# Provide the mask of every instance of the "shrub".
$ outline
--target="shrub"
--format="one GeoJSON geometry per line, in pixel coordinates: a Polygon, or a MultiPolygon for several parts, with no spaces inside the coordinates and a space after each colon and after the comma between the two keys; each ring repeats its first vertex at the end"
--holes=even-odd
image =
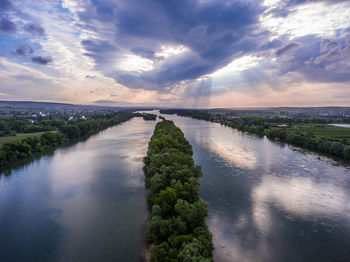
{"type": "Polygon", "coordinates": [[[338,156],[343,156],[344,145],[342,143],[336,142],[334,142],[330,144],[329,151],[330,153],[335,155],[338,156]]]}
{"type": "Polygon", "coordinates": [[[350,146],[345,146],[343,150],[343,154],[345,158],[350,159],[350,146]]]}

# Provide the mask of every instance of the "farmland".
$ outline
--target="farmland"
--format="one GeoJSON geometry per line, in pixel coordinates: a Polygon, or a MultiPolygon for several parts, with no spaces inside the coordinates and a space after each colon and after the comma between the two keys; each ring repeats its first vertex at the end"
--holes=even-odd
{"type": "Polygon", "coordinates": [[[297,124],[293,124],[289,126],[286,128],[287,134],[297,134],[299,133],[307,135],[308,134],[312,134],[316,137],[318,138],[320,137],[324,137],[331,141],[342,141],[346,140],[350,145],[350,129],[348,128],[339,127],[326,124],[309,124],[299,123],[297,124]]]}

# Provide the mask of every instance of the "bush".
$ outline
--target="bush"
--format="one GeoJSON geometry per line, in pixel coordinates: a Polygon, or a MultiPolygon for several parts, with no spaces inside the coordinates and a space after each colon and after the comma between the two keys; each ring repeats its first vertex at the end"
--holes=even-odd
{"type": "Polygon", "coordinates": [[[343,150],[343,154],[345,158],[350,159],[350,146],[345,146],[343,150]]]}
{"type": "Polygon", "coordinates": [[[275,128],[270,129],[266,130],[266,136],[270,138],[275,139],[277,138],[283,141],[286,139],[287,135],[286,131],[283,129],[275,128]]]}
{"type": "Polygon", "coordinates": [[[304,145],[304,138],[300,135],[294,134],[290,134],[292,135],[288,135],[286,140],[287,142],[292,144],[301,146],[304,145]]]}
{"type": "Polygon", "coordinates": [[[193,241],[189,243],[184,243],[178,255],[178,261],[185,262],[196,262],[194,261],[203,262],[208,262],[210,261],[208,252],[204,245],[198,240],[197,239],[193,239],[193,241]]]}
{"type": "Polygon", "coordinates": [[[329,151],[332,154],[338,156],[343,156],[344,145],[338,142],[334,142],[330,144],[329,151]]]}
{"type": "Polygon", "coordinates": [[[325,138],[321,138],[317,140],[318,144],[318,147],[317,147],[319,151],[326,153],[330,153],[330,148],[331,142],[329,141],[325,138]]]}

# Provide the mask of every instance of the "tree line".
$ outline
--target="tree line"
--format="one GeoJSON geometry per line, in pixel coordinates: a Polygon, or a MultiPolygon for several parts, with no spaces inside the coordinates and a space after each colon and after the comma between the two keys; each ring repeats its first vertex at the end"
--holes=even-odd
{"type": "Polygon", "coordinates": [[[0,165],[26,158],[31,156],[36,153],[42,152],[48,149],[53,148],[66,143],[75,139],[88,136],[98,132],[106,128],[128,120],[133,117],[133,114],[129,112],[119,112],[115,113],[94,115],[89,119],[85,120],[67,121],[57,120],[58,126],[52,130],[54,131],[47,132],[39,136],[30,137],[20,140],[15,140],[4,144],[0,149],[0,165]]]}
{"type": "Polygon", "coordinates": [[[64,121],[60,119],[50,120],[40,120],[35,123],[35,124],[30,122],[27,120],[20,120],[13,117],[14,118],[4,119],[0,120],[0,137],[7,136],[15,136],[17,131],[17,133],[27,133],[40,132],[51,131],[55,130],[59,126],[64,124],[64,121]]]}
{"type": "Polygon", "coordinates": [[[141,117],[145,120],[155,120],[157,119],[157,115],[148,113],[134,113],[134,116],[137,117],[141,117]]]}
{"type": "MultiPolygon", "coordinates": [[[[161,113],[168,114],[176,114],[183,116],[191,117],[197,119],[220,123],[226,126],[240,130],[240,131],[255,134],[261,136],[266,135],[269,139],[282,141],[302,148],[310,149],[314,151],[348,159],[350,159],[350,146],[346,140],[338,141],[332,141],[324,137],[317,137],[310,133],[289,133],[286,128],[276,128],[271,125],[271,123],[280,123],[281,118],[273,118],[269,119],[258,117],[243,117],[228,119],[226,117],[218,115],[213,115],[205,111],[183,110],[161,110],[161,113]]],[[[287,123],[295,123],[295,120],[283,120],[287,123]]],[[[310,123],[317,120],[311,120],[307,123],[310,123]]]]}
{"type": "Polygon", "coordinates": [[[201,168],[196,166],[192,157],[193,153],[191,146],[180,129],[176,127],[172,121],[164,120],[156,124],[153,136],[149,143],[147,155],[144,159],[144,169],[146,177],[147,198],[151,209],[152,217],[148,224],[146,235],[148,241],[156,245],[152,250],[150,259],[152,262],[199,261],[211,261],[213,247],[212,236],[205,222],[208,212],[208,204],[199,195],[199,189],[200,187],[198,179],[202,176],[201,168]]]}

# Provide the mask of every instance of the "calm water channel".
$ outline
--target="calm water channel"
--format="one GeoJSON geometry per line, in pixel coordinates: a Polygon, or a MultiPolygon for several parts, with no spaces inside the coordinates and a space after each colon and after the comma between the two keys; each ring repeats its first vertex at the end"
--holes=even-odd
{"type": "Polygon", "coordinates": [[[22,261],[85,261],[140,261],[140,253],[144,245],[144,230],[147,217],[147,209],[142,160],[147,151],[148,142],[154,130],[155,122],[137,118],[111,128],[91,137],[85,141],[69,147],[59,149],[51,156],[45,156],[18,170],[12,172],[11,176],[0,176],[0,262],[22,261]]]}
{"type": "Polygon", "coordinates": [[[194,157],[197,164],[201,165],[204,175],[201,181],[201,195],[209,204],[210,217],[207,222],[213,234],[215,248],[214,261],[285,261],[350,261],[350,169],[336,165],[326,158],[319,159],[316,155],[298,151],[290,147],[257,137],[243,134],[233,129],[213,123],[183,117],[163,115],[182,129],[194,149],[194,157]]]}
{"type": "MultiPolygon", "coordinates": [[[[350,261],[350,170],[327,159],[260,138],[244,134],[218,124],[187,118],[165,115],[184,131],[186,138],[193,144],[195,162],[202,166],[204,175],[201,179],[201,195],[209,204],[210,217],[207,222],[214,236],[215,251],[214,256],[215,261],[350,261]]],[[[145,121],[139,118],[109,129],[75,145],[57,150],[52,155],[43,157],[19,169],[14,170],[10,176],[0,176],[0,261],[141,261],[140,253],[144,247],[144,231],[147,214],[146,196],[142,168],[142,159],[147,150],[147,144],[153,132],[155,121],[145,121]]]]}

